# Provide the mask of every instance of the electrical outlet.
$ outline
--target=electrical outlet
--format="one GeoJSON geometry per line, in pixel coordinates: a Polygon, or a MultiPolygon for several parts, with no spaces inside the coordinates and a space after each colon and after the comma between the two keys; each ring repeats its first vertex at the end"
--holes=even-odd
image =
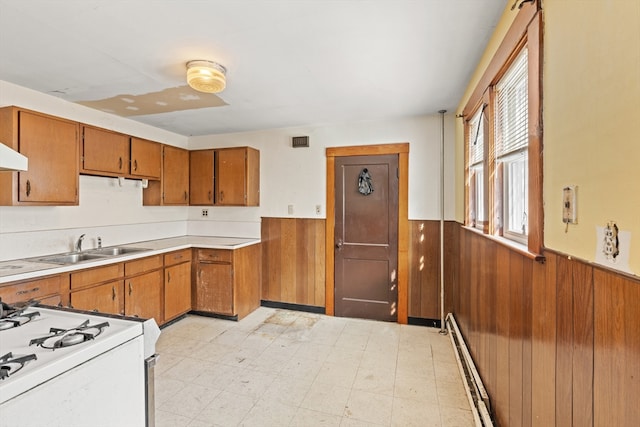
{"type": "Polygon", "coordinates": [[[320,215],[321,213],[321,205],[316,205],[315,207],[315,211],[316,215],[320,215]]]}
{"type": "Polygon", "coordinates": [[[208,217],[208,209],[202,209],[202,216],[204,217],[208,217]]]}
{"type": "Polygon", "coordinates": [[[290,205],[292,204],[288,205],[288,215],[293,215],[294,213],[294,205],[290,205]]]}

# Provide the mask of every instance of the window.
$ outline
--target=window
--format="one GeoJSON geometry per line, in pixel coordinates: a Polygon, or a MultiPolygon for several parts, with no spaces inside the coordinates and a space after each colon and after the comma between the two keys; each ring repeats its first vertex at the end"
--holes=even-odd
{"type": "Polygon", "coordinates": [[[497,198],[498,205],[502,205],[502,209],[498,210],[497,227],[504,236],[522,243],[526,243],[528,232],[528,124],[528,105],[527,52],[526,45],[495,86],[494,107],[495,115],[494,136],[496,169],[498,173],[497,185],[502,185],[502,190],[497,198]],[[500,175],[503,180],[500,184],[500,175]]]}
{"type": "Polygon", "coordinates": [[[470,218],[472,226],[483,229],[486,223],[485,194],[484,187],[485,187],[484,164],[485,155],[484,132],[484,124],[483,117],[484,107],[473,116],[469,123],[468,141],[470,192],[470,218]]]}
{"type": "Polygon", "coordinates": [[[465,165],[466,181],[466,225],[483,230],[486,234],[497,236],[526,245],[527,252],[536,256],[542,252],[542,133],[540,107],[541,97],[540,72],[542,16],[536,4],[524,3],[511,27],[472,94],[462,114],[465,119],[466,151],[465,165]]]}

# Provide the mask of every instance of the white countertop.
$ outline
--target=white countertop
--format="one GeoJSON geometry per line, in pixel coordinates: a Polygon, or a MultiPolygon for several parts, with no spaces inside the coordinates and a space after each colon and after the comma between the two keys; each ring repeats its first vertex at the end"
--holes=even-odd
{"type": "Polygon", "coordinates": [[[39,256],[32,259],[19,259],[0,262],[0,284],[22,280],[32,279],[45,276],[73,271],[127,261],[187,248],[224,249],[233,250],[259,243],[261,239],[247,238],[192,236],[178,237],[116,245],[120,247],[143,248],[148,250],[123,255],[107,257],[103,259],[81,262],[74,264],[64,265],[34,261],[44,256],[39,256]]]}

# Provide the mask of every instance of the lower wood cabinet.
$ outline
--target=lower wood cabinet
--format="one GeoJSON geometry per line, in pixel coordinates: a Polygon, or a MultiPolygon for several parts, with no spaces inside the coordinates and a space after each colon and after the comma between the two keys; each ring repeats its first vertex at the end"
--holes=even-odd
{"type": "Polygon", "coordinates": [[[162,255],[157,255],[127,262],[111,264],[103,267],[92,268],[71,273],[71,284],[70,305],[74,308],[113,314],[119,314],[144,318],[154,318],[159,325],[163,322],[162,291],[163,278],[162,267],[162,255]]]}
{"type": "Polygon", "coordinates": [[[231,263],[219,263],[199,262],[197,270],[196,303],[196,310],[204,311],[227,315],[231,316],[235,314],[234,309],[233,270],[231,263]]]}
{"type": "Polygon", "coordinates": [[[60,274],[53,276],[32,280],[18,282],[0,286],[0,297],[4,303],[11,304],[25,302],[33,300],[48,305],[59,305],[57,304],[67,305],[69,297],[69,274],[60,274]]]}
{"type": "Polygon", "coordinates": [[[70,305],[74,308],[111,314],[123,314],[124,310],[124,294],[123,290],[124,284],[124,263],[116,263],[110,265],[82,270],[71,273],[70,290],[70,305]]]}
{"type": "Polygon", "coordinates": [[[119,315],[136,316],[142,318],[154,318],[158,324],[163,324],[192,310],[213,313],[240,319],[259,307],[261,286],[261,244],[255,244],[234,250],[206,249],[185,249],[138,259],[31,280],[0,285],[0,298],[7,303],[13,303],[37,300],[44,304],[69,306],[77,309],[119,315]],[[196,258],[192,269],[192,257],[196,258]]]}
{"type": "Polygon", "coordinates": [[[191,310],[191,249],[186,249],[164,255],[164,320],[165,322],[181,315],[191,310]]]}
{"type": "Polygon", "coordinates": [[[130,316],[134,316],[147,319],[154,318],[158,324],[163,323],[162,308],[162,294],[161,296],[163,275],[161,269],[137,276],[125,279],[125,307],[124,314],[130,316]]]}
{"type": "Polygon", "coordinates": [[[162,305],[163,261],[162,255],[156,255],[124,263],[125,265],[125,301],[124,314],[144,318],[154,318],[159,325],[163,323],[162,305]]]}
{"type": "Polygon", "coordinates": [[[71,293],[71,306],[75,308],[94,311],[111,314],[121,314],[124,301],[123,290],[124,284],[124,280],[119,280],[102,284],[85,289],[77,291],[71,293]]]}
{"type": "Polygon", "coordinates": [[[194,310],[208,312],[234,317],[241,319],[260,306],[261,248],[260,244],[256,244],[233,250],[207,249],[196,249],[196,265],[194,269],[194,310]]]}

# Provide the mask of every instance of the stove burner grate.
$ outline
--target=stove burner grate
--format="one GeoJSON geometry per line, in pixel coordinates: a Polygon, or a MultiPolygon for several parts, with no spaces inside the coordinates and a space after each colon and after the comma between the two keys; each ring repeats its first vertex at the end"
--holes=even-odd
{"type": "Polygon", "coordinates": [[[22,356],[15,356],[10,352],[0,357],[0,380],[3,380],[14,374],[23,368],[26,363],[32,360],[36,360],[37,358],[35,354],[26,355],[22,356]]]}
{"type": "Polygon", "coordinates": [[[31,321],[35,317],[41,314],[37,312],[26,313],[25,311],[37,303],[37,301],[31,301],[22,306],[12,306],[5,303],[0,300],[0,331],[15,328],[31,321]]]}
{"type": "Polygon", "coordinates": [[[94,339],[103,332],[103,329],[109,326],[109,322],[105,322],[93,325],[89,325],[89,320],[86,320],[77,327],[69,329],[50,328],[50,334],[44,337],[32,339],[28,345],[37,345],[43,348],[54,350],[59,348],[68,347],[82,343],[94,339]]]}

